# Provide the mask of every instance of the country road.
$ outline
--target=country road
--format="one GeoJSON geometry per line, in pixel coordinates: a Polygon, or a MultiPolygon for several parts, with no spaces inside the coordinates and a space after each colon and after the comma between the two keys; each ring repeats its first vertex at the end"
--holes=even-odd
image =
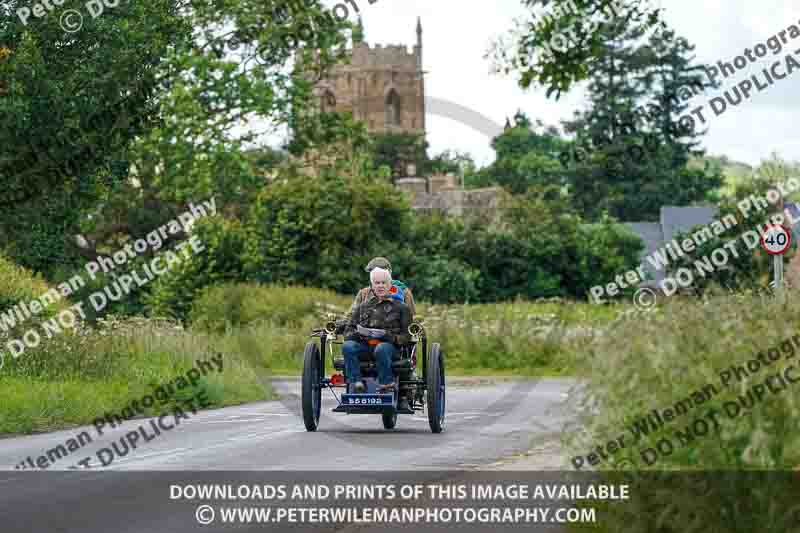
{"type": "Polygon", "coordinates": [[[100,437],[92,426],[38,435],[0,439],[0,499],[4,524],[40,524],[36,529],[8,529],[12,531],[123,531],[128,532],[195,531],[198,525],[187,523],[184,513],[168,528],[172,511],[165,491],[152,493],[147,487],[199,475],[208,480],[219,474],[207,471],[248,471],[248,479],[272,480],[277,474],[265,476],[256,471],[322,471],[397,472],[404,477],[417,471],[517,469],[563,469],[567,461],[558,450],[557,437],[566,419],[563,403],[572,382],[564,379],[515,380],[449,379],[448,386],[446,432],[432,435],[425,413],[399,416],[396,430],[384,430],[379,416],[330,413],[336,401],[325,393],[320,429],[313,434],[305,431],[299,412],[299,378],[274,380],[273,385],[283,399],[199,412],[171,429],[102,467],[96,451],[109,448],[128,432],[148,423],[150,419],[132,420],[100,437]],[[83,431],[94,437],[92,442],[55,461],[45,472],[14,469],[29,456],[33,462],[59,444],[63,444],[83,431]],[[91,468],[74,467],[80,460],[92,456],[91,468]],[[72,515],[69,509],[92,508],[84,515],[72,515]],[[42,501],[47,501],[48,513],[40,513],[42,501]],[[528,453],[528,458],[519,464],[513,460],[528,453]],[[101,499],[103,508],[93,505],[101,499]]]}
{"type": "Polygon", "coordinates": [[[90,426],[39,435],[0,439],[0,465],[8,471],[30,456],[34,461],[49,450],[84,431],[92,436],[93,442],[52,463],[48,470],[68,470],[86,457],[93,456],[90,466],[106,470],[256,470],[353,469],[352,457],[358,456],[360,468],[371,470],[465,469],[489,465],[514,455],[526,452],[535,444],[555,439],[565,420],[562,403],[571,385],[571,380],[553,379],[521,380],[504,379],[488,381],[475,378],[451,379],[448,387],[446,432],[436,435],[431,433],[425,412],[399,416],[396,430],[384,430],[379,416],[342,414],[329,412],[337,404],[328,391],[324,392],[320,430],[313,434],[305,431],[299,409],[299,379],[283,378],[272,382],[282,400],[198,412],[172,429],[120,457],[116,454],[109,466],[101,467],[95,451],[117,442],[127,433],[144,424],[148,419],[133,419],[114,429],[108,429],[102,437],[90,426]]]}

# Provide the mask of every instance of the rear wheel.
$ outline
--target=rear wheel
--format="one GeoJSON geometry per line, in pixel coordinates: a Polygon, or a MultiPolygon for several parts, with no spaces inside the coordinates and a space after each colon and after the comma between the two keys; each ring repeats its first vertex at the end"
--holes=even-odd
{"type": "Polygon", "coordinates": [[[304,423],[307,431],[316,431],[318,427],[321,409],[321,388],[322,371],[320,351],[316,343],[311,341],[306,344],[304,355],[304,364],[302,378],[302,408],[304,423]]]}
{"type": "Polygon", "coordinates": [[[427,392],[429,425],[433,433],[441,433],[445,428],[445,406],[446,408],[444,357],[439,343],[432,343],[426,373],[426,380],[427,392]]]}
{"type": "Polygon", "coordinates": [[[385,429],[394,429],[396,425],[397,419],[397,411],[393,409],[391,412],[383,412],[382,415],[383,425],[385,429]]]}
{"type": "MultiPolygon", "coordinates": [[[[396,425],[397,419],[397,409],[391,409],[391,411],[384,411],[382,414],[383,425],[385,429],[394,429],[396,425]]],[[[399,392],[399,378],[395,378],[395,390],[394,395],[396,404],[399,392]]]]}

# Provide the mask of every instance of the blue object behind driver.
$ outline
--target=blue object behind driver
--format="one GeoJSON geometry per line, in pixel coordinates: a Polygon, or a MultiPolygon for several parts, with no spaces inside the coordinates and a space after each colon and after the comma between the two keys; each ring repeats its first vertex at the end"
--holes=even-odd
{"type": "Polygon", "coordinates": [[[403,282],[396,280],[392,280],[392,287],[390,288],[390,292],[389,297],[398,301],[401,303],[404,303],[404,293],[407,286],[403,282]]]}

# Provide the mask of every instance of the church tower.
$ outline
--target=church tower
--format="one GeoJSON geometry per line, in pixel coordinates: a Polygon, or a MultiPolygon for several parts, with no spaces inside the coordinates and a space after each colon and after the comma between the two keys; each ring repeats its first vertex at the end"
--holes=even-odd
{"type": "Polygon", "coordinates": [[[332,67],[327,76],[316,85],[315,92],[324,111],[351,112],[354,119],[364,122],[370,133],[406,133],[425,134],[425,111],[424,72],[422,68],[422,21],[418,18],[416,30],[417,42],[410,54],[405,45],[371,46],[363,40],[363,27],[353,45],[349,64],[338,64],[332,67]]]}

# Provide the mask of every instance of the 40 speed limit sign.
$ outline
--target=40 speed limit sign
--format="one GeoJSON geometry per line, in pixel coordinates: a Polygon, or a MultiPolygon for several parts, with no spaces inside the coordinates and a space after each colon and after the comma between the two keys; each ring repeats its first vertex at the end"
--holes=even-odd
{"type": "Polygon", "coordinates": [[[773,255],[778,255],[783,254],[788,250],[791,243],[791,233],[786,226],[773,224],[766,226],[761,235],[761,243],[766,252],[773,255]]]}

